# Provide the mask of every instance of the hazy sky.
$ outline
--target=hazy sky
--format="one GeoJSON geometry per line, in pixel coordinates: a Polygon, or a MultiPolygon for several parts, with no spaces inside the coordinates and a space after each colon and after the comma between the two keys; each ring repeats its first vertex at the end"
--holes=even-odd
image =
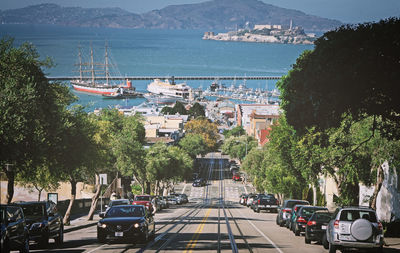
{"type": "MultiPolygon", "coordinates": [[[[358,23],[374,21],[393,16],[400,17],[400,0],[262,0],[263,2],[286,8],[299,10],[309,14],[316,15],[322,17],[340,20],[345,23],[358,23]]],[[[119,7],[134,13],[143,13],[155,9],[160,9],[168,5],[204,2],[208,0],[0,0],[0,10],[18,8],[41,3],[55,3],[64,6],[97,7],[119,7]]]]}

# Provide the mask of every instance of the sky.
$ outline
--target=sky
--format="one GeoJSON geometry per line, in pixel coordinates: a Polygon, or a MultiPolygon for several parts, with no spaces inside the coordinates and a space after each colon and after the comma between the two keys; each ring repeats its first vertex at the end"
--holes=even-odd
{"type": "MultiPolygon", "coordinates": [[[[344,23],[358,23],[371,22],[394,16],[400,17],[400,0],[262,0],[263,2],[280,7],[299,10],[307,14],[338,20],[344,23]]],[[[96,7],[119,7],[128,11],[139,14],[156,9],[161,9],[169,5],[180,4],[186,4],[204,2],[208,0],[82,0],[0,0],[0,10],[19,8],[42,3],[54,3],[66,7],[76,6],[89,8],[96,7]]]]}

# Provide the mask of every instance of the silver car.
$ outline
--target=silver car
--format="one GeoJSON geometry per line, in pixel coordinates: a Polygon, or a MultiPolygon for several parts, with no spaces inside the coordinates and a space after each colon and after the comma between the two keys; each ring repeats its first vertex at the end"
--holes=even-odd
{"type": "Polygon", "coordinates": [[[383,248],[383,231],[382,224],[378,221],[376,213],[374,209],[363,207],[343,207],[336,210],[331,221],[330,221],[326,230],[327,240],[329,244],[329,253],[333,253],[337,250],[342,250],[348,248],[364,248],[373,250],[373,252],[382,252],[383,248]]]}

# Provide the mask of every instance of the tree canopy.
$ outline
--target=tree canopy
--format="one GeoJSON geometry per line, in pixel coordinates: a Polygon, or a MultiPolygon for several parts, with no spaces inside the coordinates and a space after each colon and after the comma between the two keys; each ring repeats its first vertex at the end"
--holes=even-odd
{"type": "Polygon", "coordinates": [[[326,33],[316,40],[314,50],[305,52],[299,57],[287,76],[277,83],[281,91],[282,107],[286,113],[288,123],[301,133],[305,132],[307,128],[315,126],[319,129],[325,129],[339,126],[344,116],[349,115],[356,121],[361,120],[367,116],[374,116],[382,120],[375,121],[372,127],[388,138],[400,138],[400,104],[398,100],[400,93],[400,49],[400,18],[391,18],[375,23],[367,23],[356,25],[347,25],[326,33]]]}

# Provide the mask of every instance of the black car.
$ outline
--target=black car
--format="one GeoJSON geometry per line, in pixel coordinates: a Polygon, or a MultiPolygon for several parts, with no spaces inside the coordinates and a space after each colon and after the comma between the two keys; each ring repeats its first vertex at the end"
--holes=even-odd
{"type": "Polygon", "coordinates": [[[102,219],[97,223],[97,238],[99,242],[103,243],[109,240],[114,240],[125,239],[132,243],[140,241],[143,242],[147,242],[151,238],[155,238],[155,222],[152,213],[147,211],[147,209],[142,205],[122,205],[118,206],[115,206],[109,209],[105,214],[101,214],[102,219]]]}
{"type": "Polygon", "coordinates": [[[295,235],[299,237],[300,233],[305,232],[305,228],[308,221],[312,214],[316,211],[320,210],[324,210],[328,211],[329,210],[325,207],[315,206],[303,206],[296,212],[296,216],[294,220],[293,219],[294,225],[293,223],[294,231],[295,235]]]}
{"type": "Polygon", "coordinates": [[[206,186],[206,182],[205,179],[201,178],[197,178],[196,181],[195,179],[192,185],[194,187],[201,187],[206,186]]]}
{"type": "Polygon", "coordinates": [[[31,202],[22,202],[14,203],[14,205],[20,206],[23,210],[26,219],[26,223],[29,230],[29,236],[31,241],[37,242],[43,246],[47,246],[50,238],[54,239],[57,245],[61,245],[63,242],[64,234],[63,219],[62,215],[58,212],[56,204],[51,201],[33,201],[31,202]]]}
{"type": "Polygon", "coordinates": [[[11,250],[18,250],[21,252],[29,252],[29,233],[26,224],[24,215],[22,209],[19,207],[11,205],[0,205],[1,234],[1,253],[7,253],[11,250]]]}
{"type": "Polygon", "coordinates": [[[284,226],[288,218],[289,220],[291,216],[291,210],[294,205],[298,204],[309,205],[309,202],[305,200],[304,200],[288,199],[290,200],[285,200],[282,205],[279,209],[279,212],[276,219],[276,224],[282,226],[284,226]]]}
{"type": "Polygon", "coordinates": [[[328,224],[331,219],[332,214],[327,210],[320,210],[314,212],[308,221],[305,230],[305,243],[310,245],[311,241],[317,241],[323,244],[326,249],[328,248],[326,237],[326,229],[328,224]]]}

